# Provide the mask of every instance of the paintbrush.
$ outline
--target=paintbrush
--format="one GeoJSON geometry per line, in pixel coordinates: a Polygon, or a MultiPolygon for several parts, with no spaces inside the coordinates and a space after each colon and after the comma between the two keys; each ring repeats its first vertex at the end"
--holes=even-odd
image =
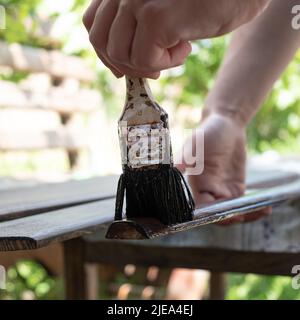
{"type": "Polygon", "coordinates": [[[128,220],[146,217],[156,218],[165,225],[170,225],[192,220],[193,218],[194,202],[190,191],[181,173],[173,164],[168,118],[167,112],[156,103],[149,87],[146,79],[126,77],[127,92],[125,106],[118,123],[118,127],[122,161],[123,174],[120,176],[116,198],[115,221],[124,219],[123,208],[124,199],[126,199],[126,210],[125,215],[128,220]]]}

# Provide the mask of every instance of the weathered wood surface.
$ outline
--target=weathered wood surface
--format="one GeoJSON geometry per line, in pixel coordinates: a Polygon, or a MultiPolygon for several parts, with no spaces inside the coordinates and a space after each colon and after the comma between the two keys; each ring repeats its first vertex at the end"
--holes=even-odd
{"type": "MultiPolygon", "coordinates": [[[[70,181],[62,183],[43,184],[32,187],[28,187],[11,190],[0,190],[0,222],[19,218],[43,212],[90,202],[103,199],[114,198],[115,196],[118,177],[116,176],[108,176],[76,181],[70,181]]],[[[4,226],[0,223],[0,236],[1,238],[4,226]]],[[[113,210],[112,209],[108,213],[112,214],[113,210]]],[[[14,236],[18,236],[17,231],[14,236]]]]}
{"type": "MultiPolygon", "coordinates": [[[[71,184],[66,189],[66,185],[60,189],[59,184],[55,188],[42,190],[43,186],[35,191],[30,188],[24,193],[25,190],[19,190],[15,193],[7,192],[0,192],[0,212],[5,219],[15,219],[0,223],[0,250],[7,251],[12,250],[33,249],[48,245],[53,242],[63,241],[81,236],[94,231],[101,229],[105,231],[108,224],[113,220],[115,187],[117,182],[117,177],[113,177],[114,181],[109,177],[107,181],[95,182],[88,181],[78,182],[77,186],[71,184]],[[56,210],[53,209],[62,206],[70,206],[71,204],[73,207],[56,210]],[[99,195],[105,198],[111,198],[101,201],[96,201],[99,195]],[[76,203],[87,203],[81,205],[75,205],[76,203]],[[16,199],[20,200],[16,204],[16,199]],[[86,202],[95,201],[91,203],[86,202]]],[[[291,221],[295,224],[300,223],[299,216],[293,216],[291,221]]],[[[107,241],[105,247],[111,243],[118,243],[117,239],[116,241],[107,241]]],[[[214,246],[215,242],[206,244],[214,246]]],[[[203,226],[199,231],[202,235],[203,226]]],[[[208,207],[203,209],[208,213],[208,207]]],[[[187,234],[185,231],[178,234],[187,234]]],[[[155,245],[153,241],[148,243],[155,245]]],[[[188,233],[192,233],[192,229],[188,233]]],[[[124,246],[128,245],[124,242],[124,246]]]]}
{"type": "Polygon", "coordinates": [[[160,267],[174,267],[206,269],[215,272],[236,272],[275,275],[291,275],[292,265],[299,264],[300,254],[300,205],[283,203],[273,209],[273,214],[251,223],[237,224],[229,226],[207,225],[187,231],[169,235],[151,240],[112,240],[105,239],[105,229],[101,230],[94,234],[84,237],[87,244],[86,261],[93,263],[97,262],[120,265],[133,264],[144,266],[154,265],[160,267]]]}
{"type": "Polygon", "coordinates": [[[33,88],[30,90],[14,83],[6,81],[0,81],[0,108],[9,108],[30,109],[35,108],[47,110],[53,110],[64,114],[73,113],[77,111],[84,112],[90,112],[99,108],[101,103],[100,95],[97,91],[88,89],[80,89],[80,88],[73,93],[69,93],[64,87],[50,87],[47,91],[43,92],[38,91],[33,88]]]}
{"type": "Polygon", "coordinates": [[[60,242],[79,237],[92,232],[98,229],[106,223],[113,220],[114,199],[99,201],[67,208],[34,215],[18,219],[8,221],[0,223],[0,251],[9,251],[16,250],[35,249],[56,242],[60,242]]]}
{"type": "Polygon", "coordinates": [[[169,234],[187,230],[208,224],[219,222],[225,219],[233,217],[238,215],[247,214],[268,206],[274,206],[282,202],[300,199],[300,179],[295,180],[295,181],[279,186],[251,192],[239,198],[230,200],[222,201],[196,209],[194,213],[194,219],[191,221],[174,225],[166,226],[157,220],[152,218],[138,218],[134,220],[123,220],[112,223],[107,232],[106,237],[109,239],[151,239],[169,234]]]}
{"type": "Polygon", "coordinates": [[[3,42],[0,42],[0,65],[8,66],[18,71],[31,72],[46,72],[54,77],[63,78],[67,77],[74,78],[87,82],[92,82],[95,78],[95,73],[80,58],[73,56],[68,56],[56,50],[49,51],[21,45],[16,43],[12,44],[7,44],[3,42]]]}

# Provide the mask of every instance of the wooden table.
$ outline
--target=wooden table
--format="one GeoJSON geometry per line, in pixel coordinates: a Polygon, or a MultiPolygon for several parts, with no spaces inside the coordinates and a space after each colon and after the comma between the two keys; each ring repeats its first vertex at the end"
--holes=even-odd
{"type": "MultiPolygon", "coordinates": [[[[113,176],[85,180],[0,191],[0,251],[33,250],[63,241],[64,251],[66,297],[70,299],[86,298],[87,286],[84,267],[86,263],[109,263],[117,265],[124,265],[130,263],[147,266],[154,265],[162,267],[180,267],[206,269],[215,273],[216,279],[220,280],[223,272],[235,272],[280,275],[291,275],[292,266],[300,263],[300,216],[298,199],[278,205],[274,210],[274,214],[256,222],[225,227],[209,225],[151,240],[108,240],[104,237],[108,225],[113,219],[115,194],[117,177],[113,176]]],[[[256,170],[248,172],[248,186],[252,188],[268,188],[274,185],[281,185],[296,178],[296,174],[277,171],[256,170]]],[[[212,292],[213,297],[220,298],[220,288],[216,287],[216,293],[212,292]]]]}

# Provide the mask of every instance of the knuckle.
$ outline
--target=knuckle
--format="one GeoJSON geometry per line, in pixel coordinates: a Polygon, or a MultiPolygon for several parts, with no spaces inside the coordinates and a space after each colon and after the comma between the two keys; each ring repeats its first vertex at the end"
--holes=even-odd
{"type": "Polygon", "coordinates": [[[145,5],[144,5],[141,11],[139,19],[143,25],[144,31],[150,39],[155,39],[156,44],[162,45],[172,43],[173,40],[176,39],[178,31],[176,27],[170,18],[170,14],[167,8],[160,2],[151,2],[145,5]]]}
{"type": "Polygon", "coordinates": [[[95,32],[90,32],[89,35],[89,40],[92,45],[95,49],[100,52],[103,51],[103,45],[100,38],[99,37],[95,32]]]}
{"type": "Polygon", "coordinates": [[[90,29],[93,23],[93,16],[94,18],[93,12],[90,6],[84,13],[82,18],[82,22],[83,24],[86,28],[88,30],[90,29]]]}
{"type": "Polygon", "coordinates": [[[82,18],[82,22],[85,27],[88,28],[89,22],[89,16],[87,11],[86,11],[83,16],[82,18]]]}
{"type": "Polygon", "coordinates": [[[94,45],[96,45],[96,41],[97,43],[95,35],[93,32],[89,32],[89,41],[94,45]]]}
{"type": "Polygon", "coordinates": [[[165,11],[162,6],[158,3],[154,2],[151,2],[143,6],[140,13],[140,18],[143,22],[146,27],[151,28],[151,32],[156,32],[160,30],[166,20],[166,16],[165,11]]]}
{"type": "Polygon", "coordinates": [[[160,4],[156,2],[150,2],[148,3],[147,3],[142,7],[141,12],[142,17],[148,21],[158,20],[158,17],[159,19],[162,12],[162,8],[160,4]]]}
{"type": "Polygon", "coordinates": [[[110,60],[114,61],[115,62],[121,62],[122,60],[122,56],[118,50],[114,50],[113,48],[109,47],[107,49],[107,54],[110,60]]]}
{"type": "Polygon", "coordinates": [[[121,12],[126,11],[128,10],[131,4],[132,3],[128,0],[122,0],[119,5],[119,9],[121,12]]]}

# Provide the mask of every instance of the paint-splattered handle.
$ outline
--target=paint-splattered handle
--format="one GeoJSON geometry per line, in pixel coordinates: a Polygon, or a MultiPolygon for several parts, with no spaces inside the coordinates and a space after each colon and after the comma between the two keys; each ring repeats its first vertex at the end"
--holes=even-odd
{"type": "Polygon", "coordinates": [[[126,77],[127,93],[127,97],[124,110],[119,122],[119,135],[122,159],[123,164],[130,168],[137,168],[148,167],[161,164],[172,164],[172,158],[168,122],[168,115],[154,100],[146,79],[138,78],[132,78],[126,77]]]}
{"type": "Polygon", "coordinates": [[[145,78],[133,78],[126,76],[126,98],[127,102],[131,101],[135,103],[144,103],[147,101],[155,102],[150,88],[148,82],[145,78]]]}
{"type": "Polygon", "coordinates": [[[161,123],[161,115],[166,113],[162,109],[155,101],[149,86],[147,80],[142,78],[134,78],[126,77],[126,87],[127,89],[125,106],[123,112],[121,116],[120,121],[127,121],[128,125],[137,125],[144,124],[161,123]]]}

